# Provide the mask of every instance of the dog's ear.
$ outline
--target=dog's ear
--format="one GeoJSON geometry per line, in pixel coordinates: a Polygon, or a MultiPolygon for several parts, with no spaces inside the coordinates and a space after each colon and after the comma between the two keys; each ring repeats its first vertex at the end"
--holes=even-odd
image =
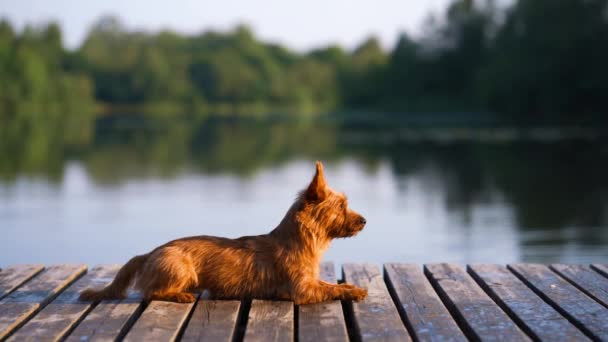
{"type": "Polygon", "coordinates": [[[316,161],[316,171],[314,176],[311,182],[306,191],[306,200],[313,202],[320,202],[324,200],[327,195],[327,186],[326,181],[324,176],[323,165],[320,161],[316,161]]]}

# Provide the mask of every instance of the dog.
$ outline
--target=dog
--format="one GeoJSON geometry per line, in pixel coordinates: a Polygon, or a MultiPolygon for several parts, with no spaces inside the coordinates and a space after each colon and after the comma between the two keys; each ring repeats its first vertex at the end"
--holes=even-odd
{"type": "Polygon", "coordinates": [[[128,287],[134,282],[134,287],[142,292],[145,301],[156,300],[184,303],[194,302],[197,298],[190,292],[208,290],[213,299],[268,299],[291,300],[297,305],[316,303],[332,300],[363,300],[367,295],[367,290],[350,284],[334,284],[323,281],[319,278],[319,270],[322,257],[333,239],[351,237],[360,232],[367,222],[364,217],[348,208],[346,196],[330,188],[326,183],[322,163],[317,161],[315,175],[307,188],[299,193],[295,201],[277,227],[268,234],[256,236],[246,236],[235,239],[209,236],[187,237],[169,242],[143,255],[135,256],[120,269],[111,284],[101,290],[86,289],[79,295],[82,301],[94,301],[125,298],[128,287]]]}

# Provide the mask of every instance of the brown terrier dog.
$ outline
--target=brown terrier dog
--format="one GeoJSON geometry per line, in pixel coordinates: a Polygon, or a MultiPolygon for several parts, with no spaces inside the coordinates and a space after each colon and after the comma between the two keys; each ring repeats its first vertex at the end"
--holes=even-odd
{"type": "Polygon", "coordinates": [[[92,301],[124,298],[128,287],[135,277],[135,287],[143,292],[144,299],[180,302],[193,302],[196,298],[188,291],[207,289],[214,298],[229,299],[257,298],[262,299],[281,299],[292,300],[297,304],[317,303],[329,300],[360,300],[366,297],[367,290],[347,284],[330,284],[319,279],[319,266],[324,252],[329,246],[332,239],[350,237],[362,230],[366,222],[364,218],[347,207],[347,200],[344,194],[335,192],[325,182],[322,162],[317,162],[314,178],[306,190],[302,191],[279,225],[268,234],[257,236],[247,236],[234,239],[206,236],[190,237],[172,241],[155,249],[147,254],[134,257],[118,272],[116,277],[110,285],[99,291],[88,289],[81,293],[80,299],[92,301]]]}

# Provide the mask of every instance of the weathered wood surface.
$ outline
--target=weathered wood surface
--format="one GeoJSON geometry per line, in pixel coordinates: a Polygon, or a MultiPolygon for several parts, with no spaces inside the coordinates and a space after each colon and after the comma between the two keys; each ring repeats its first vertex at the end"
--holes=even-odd
{"type": "MultiPolygon", "coordinates": [[[[0,290],[4,297],[0,299],[0,341],[79,341],[206,341],[294,341],[306,342],[335,341],[414,341],[515,340],[608,340],[608,266],[599,264],[589,266],[520,264],[504,266],[494,265],[470,265],[466,271],[460,266],[445,264],[426,265],[423,272],[418,265],[385,264],[383,275],[377,266],[368,264],[347,264],[342,267],[345,281],[368,289],[370,295],[362,302],[338,301],[295,307],[291,301],[254,300],[250,303],[226,300],[209,300],[205,295],[195,303],[187,304],[154,301],[146,305],[138,293],[132,291],[128,299],[86,303],[78,301],[77,296],[84,287],[102,287],[113,278],[118,267],[98,267],[85,274],[86,266],[56,265],[43,270],[37,265],[4,267],[0,272],[0,290]]],[[[335,283],[333,264],[323,264],[320,273],[323,280],[335,283]]]]}
{"type": "Polygon", "coordinates": [[[528,334],[540,340],[563,341],[581,341],[588,340],[585,335],[554,309],[546,303],[504,266],[499,265],[477,264],[469,266],[469,272],[494,300],[513,318],[521,325],[528,334]]]}
{"type": "Polygon", "coordinates": [[[176,340],[195,303],[178,303],[159,301],[151,301],[144,311],[125,337],[124,341],[174,341],[176,340]]]}
{"type": "Polygon", "coordinates": [[[7,337],[14,330],[35,314],[38,310],[42,308],[67,286],[85,272],[87,267],[84,265],[57,265],[55,266],[50,266],[32,280],[23,285],[0,301],[0,339],[7,337]]]}
{"type": "Polygon", "coordinates": [[[608,264],[592,264],[591,267],[593,269],[601,274],[606,277],[608,277],[608,264]]]}
{"type": "Polygon", "coordinates": [[[134,321],[139,315],[143,306],[140,295],[132,294],[128,299],[120,300],[102,301],[84,318],[70,334],[66,340],[70,342],[80,342],[84,341],[91,342],[108,342],[118,340],[124,336],[134,321]]]}
{"type": "Polygon", "coordinates": [[[384,278],[389,290],[397,305],[403,320],[409,324],[410,329],[419,341],[468,341],[424,275],[420,266],[412,264],[392,264],[384,264],[384,278]]]}
{"type": "Polygon", "coordinates": [[[356,337],[363,341],[410,341],[411,339],[406,329],[387,289],[380,272],[378,266],[371,264],[343,264],[343,275],[346,282],[352,284],[368,289],[368,297],[361,301],[352,303],[352,311],[354,330],[356,337]]]}
{"type": "Polygon", "coordinates": [[[98,266],[89,271],[86,275],[80,278],[65,290],[54,300],[50,303],[15,333],[11,337],[8,341],[58,341],[68,333],[88,311],[94,303],[82,302],[78,300],[80,292],[86,288],[102,288],[112,280],[120,266],[113,265],[111,266],[98,266]]]}
{"type": "Polygon", "coordinates": [[[582,265],[573,265],[555,264],[550,266],[551,268],[574,285],[591,297],[605,306],[608,307],[608,278],[605,277],[586,266],[582,265]]]}
{"type": "Polygon", "coordinates": [[[516,264],[508,266],[519,278],[535,290],[535,292],[552,305],[565,316],[590,337],[601,340],[608,340],[608,309],[597,302],[579,290],[571,284],[550,270],[547,266],[538,264],[516,264]]]}
{"type": "MultiPolygon", "coordinates": [[[[318,304],[300,305],[298,309],[299,311],[298,320],[298,334],[300,342],[311,342],[330,341],[335,342],[348,341],[348,334],[342,308],[341,302],[337,300],[318,304]]],[[[335,269],[333,263],[322,263],[320,271],[321,280],[331,283],[336,283],[335,269]]]]}
{"type": "Polygon", "coordinates": [[[290,341],[294,341],[294,306],[292,302],[288,301],[253,300],[251,304],[244,339],[244,341],[269,342],[290,341]]]}
{"type": "Polygon", "coordinates": [[[508,316],[476,283],[459,265],[445,264],[431,264],[425,265],[425,271],[448,307],[458,319],[465,332],[471,339],[487,341],[525,341],[529,339],[508,316]]]}
{"type": "Polygon", "coordinates": [[[186,329],[180,341],[209,341],[226,342],[233,341],[236,331],[236,325],[241,306],[241,302],[236,300],[210,300],[206,298],[202,298],[198,302],[195,307],[186,329]]]}
{"type": "Polygon", "coordinates": [[[9,294],[21,285],[33,277],[44,269],[44,265],[34,264],[27,264],[25,265],[16,265],[5,268],[0,271],[0,299],[4,298],[5,296],[9,294]]]}

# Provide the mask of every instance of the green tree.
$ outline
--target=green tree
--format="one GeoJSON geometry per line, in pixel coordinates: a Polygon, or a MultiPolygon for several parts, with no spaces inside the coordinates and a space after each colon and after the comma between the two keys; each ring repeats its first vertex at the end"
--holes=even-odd
{"type": "Polygon", "coordinates": [[[388,57],[386,53],[382,48],[377,38],[371,37],[366,40],[351,53],[348,65],[342,78],[345,95],[345,100],[350,106],[359,107],[369,107],[377,104],[377,100],[381,95],[382,88],[380,84],[385,78],[385,67],[388,62],[388,57]]]}
{"type": "Polygon", "coordinates": [[[608,100],[605,95],[608,91],[608,71],[605,67],[605,62],[608,58],[608,23],[606,16],[608,9],[608,1],[604,0],[579,1],[575,0],[519,0],[508,13],[504,24],[498,32],[490,60],[480,79],[480,96],[491,110],[509,113],[514,120],[528,122],[549,121],[558,122],[583,120],[589,118],[603,119],[598,115],[608,111],[608,100]]]}

